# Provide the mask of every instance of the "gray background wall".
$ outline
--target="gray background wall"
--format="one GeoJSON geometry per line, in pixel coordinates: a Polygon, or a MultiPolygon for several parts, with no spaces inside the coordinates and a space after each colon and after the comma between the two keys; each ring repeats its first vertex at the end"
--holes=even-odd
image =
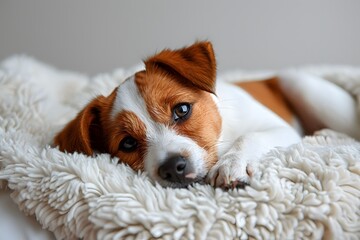
{"type": "Polygon", "coordinates": [[[236,1],[190,0],[173,1],[157,0],[100,1],[82,0],[41,1],[31,0],[16,1],[12,0],[0,0],[0,60],[14,54],[26,54],[61,68],[69,69],[91,74],[110,71],[118,67],[128,67],[134,65],[147,56],[166,47],[180,47],[193,42],[198,39],[207,39],[213,42],[217,55],[220,71],[237,68],[248,69],[265,69],[314,64],[341,64],[360,65],[360,1],[354,0],[337,1],[333,0],[301,1],[236,1]]]}

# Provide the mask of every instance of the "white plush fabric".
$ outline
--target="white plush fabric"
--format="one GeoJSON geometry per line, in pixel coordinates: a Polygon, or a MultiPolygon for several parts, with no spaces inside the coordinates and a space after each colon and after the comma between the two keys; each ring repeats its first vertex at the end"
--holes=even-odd
{"type": "MultiPolygon", "coordinates": [[[[247,188],[227,192],[204,185],[196,185],[187,189],[165,189],[150,181],[144,173],[134,173],[131,169],[104,154],[92,158],[81,154],[65,154],[49,145],[55,132],[75,115],[88,100],[98,94],[107,94],[127,76],[136,70],[118,70],[113,73],[100,75],[91,79],[83,75],[57,70],[29,58],[20,56],[8,59],[0,65],[0,182],[12,190],[12,199],[25,214],[34,215],[44,228],[50,230],[59,239],[146,239],[150,238],[171,239],[244,239],[248,238],[267,239],[360,239],[360,143],[346,136],[329,131],[321,132],[319,136],[305,138],[303,142],[286,149],[276,149],[266,155],[251,183],[247,188]]],[[[322,76],[343,86],[359,98],[360,94],[360,69],[340,67],[315,67],[298,69],[322,76]]],[[[222,76],[224,80],[248,78],[249,74],[242,72],[233,72],[222,76]]]]}

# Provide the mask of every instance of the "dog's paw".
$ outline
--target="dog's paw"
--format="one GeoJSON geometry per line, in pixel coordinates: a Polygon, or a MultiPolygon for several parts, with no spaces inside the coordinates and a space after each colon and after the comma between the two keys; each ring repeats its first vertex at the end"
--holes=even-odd
{"type": "Polygon", "coordinates": [[[248,185],[255,169],[245,161],[240,160],[237,156],[231,155],[224,158],[226,159],[222,159],[210,169],[206,179],[207,183],[208,183],[214,187],[219,187],[225,189],[225,190],[237,188],[242,188],[247,185],[248,185]]]}

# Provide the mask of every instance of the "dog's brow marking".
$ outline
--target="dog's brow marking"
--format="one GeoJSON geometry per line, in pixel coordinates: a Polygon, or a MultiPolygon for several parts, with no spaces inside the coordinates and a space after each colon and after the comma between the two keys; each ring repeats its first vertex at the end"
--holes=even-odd
{"type": "Polygon", "coordinates": [[[145,103],[143,99],[138,90],[134,80],[134,76],[133,76],[128,79],[122,84],[120,86],[118,89],[117,96],[115,100],[113,109],[111,114],[113,119],[114,119],[117,114],[124,110],[133,112],[134,113],[145,123],[148,121],[149,117],[147,111],[145,107],[145,103]]]}
{"type": "Polygon", "coordinates": [[[117,95],[112,112],[112,118],[114,119],[116,115],[122,111],[126,111],[133,112],[144,124],[146,128],[146,135],[149,140],[161,127],[160,124],[153,121],[149,114],[147,110],[145,101],[141,95],[136,85],[134,76],[132,76],[123,83],[118,89],[117,95]]]}
{"type": "Polygon", "coordinates": [[[119,87],[113,109],[111,114],[113,119],[114,119],[116,115],[122,111],[128,111],[132,112],[145,124],[147,133],[146,134],[147,138],[151,140],[151,139],[156,138],[157,133],[165,131],[169,129],[163,125],[152,120],[150,115],[147,110],[146,106],[147,106],[144,99],[141,95],[135,82],[135,78],[132,77],[127,80],[119,87]]]}

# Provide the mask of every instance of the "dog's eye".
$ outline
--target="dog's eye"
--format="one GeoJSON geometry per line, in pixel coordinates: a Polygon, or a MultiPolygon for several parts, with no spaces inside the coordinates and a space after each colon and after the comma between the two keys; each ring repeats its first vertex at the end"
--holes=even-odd
{"type": "Polygon", "coordinates": [[[191,104],[187,103],[181,103],[177,105],[176,105],[173,110],[173,120],[176,122],[185,120],[189,118],[191,113],[191,104]]]}
{"type": "Polygon", "coordinates": [[[130,136],[126,136],[120,143],[119,146],[119,150],[123,151],[124,152],[131,152],[135,150],[137,148],[138,144],[137,140],[130,136]]]}

